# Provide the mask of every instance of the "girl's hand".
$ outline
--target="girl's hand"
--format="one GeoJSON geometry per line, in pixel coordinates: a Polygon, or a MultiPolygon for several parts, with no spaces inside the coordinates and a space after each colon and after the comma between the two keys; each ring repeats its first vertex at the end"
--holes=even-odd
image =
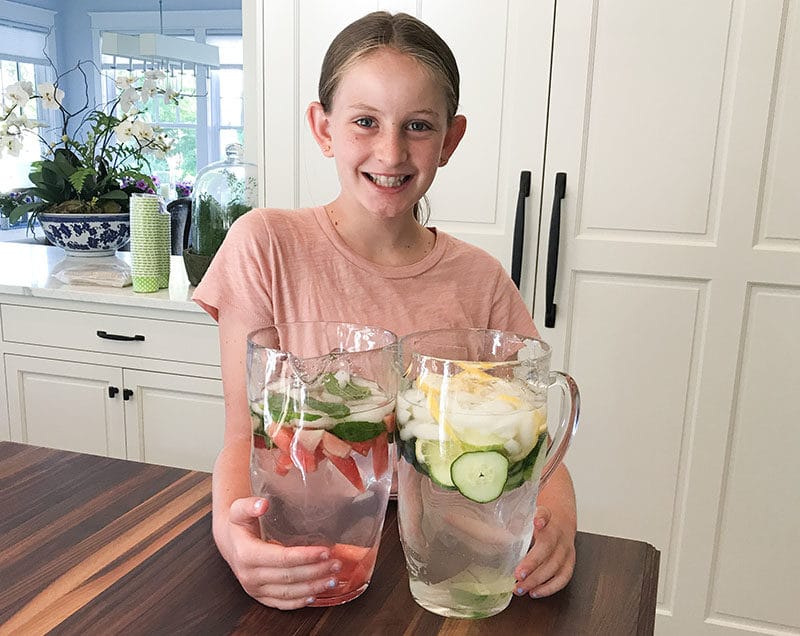
{"type": "Polygon", "coordinates": [[[262,604],[284,610],[307,606],[314,601],[317,595],[333,588],[336,584],[336,574],[341,568],[341,561],[331,559],[330,550],[322,546],[285,547],[261,540],[258,518],[268,509],[268,503],[264,498],[251,497],[234,500],[228,514],[226,549],[224,555],[239,582],[247,593],[262,604]]]}
{"type": "Polygon", "coordinates": [[[575,537],[574,522],[553,517],[549,508],[537,505],[534,521],[533,546],[516,568],[514,574],[517,580],[514,593],[520,596],[528,593],[532,599],[551,595],[565,587],[571,578],[574,570],[576,554],[574,545],[575,537]]]}

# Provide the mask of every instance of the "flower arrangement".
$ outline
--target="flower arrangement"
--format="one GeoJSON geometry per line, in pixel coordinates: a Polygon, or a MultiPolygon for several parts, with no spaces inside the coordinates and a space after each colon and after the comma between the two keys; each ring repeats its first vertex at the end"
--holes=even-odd
{"type": "MultiPolygon", "coordinates": [[[[35,90],[30,82],[21,81],[11,85],[6,89],[0,114],[0,152],[18,155],[22,146],[21,135],[36,134],[45,149],[44,158],[33,163],[29,177],[34,186],[20,190],[35,200],[19,203],[8,215],[12,224],[26,213],[30,213],[29,228],[39,212],[62,213],[115,213],[128,211],[128,196],[135,191],[141,191],[140,182],[156,191],[152,177],[147,174],[149,156],[163,157],[171,148],[173,141],[159,128],[149,123],[142,117],[150,100],[160,97],[167,103],[176,101],[181,96],[165,84],[166,75],[162,70],[152,69],[139,74],[123,74],[115,78],[118,95],[103,107],[90,107],[88,95],[82,107],[70,112],[64,105],[64,91],[57,86],[64,73],[53,83],[40,83],[35,90]],[[31,100],[39,100],[44,109],[58,110],[61,119],[60,134],[55,141],[48,140],[40,131],[45,124],[28,118],[22,111],[31,100]]],[[[86,80],[85,62],[80,62],[66,73],[79,71],[86,80]]]]}

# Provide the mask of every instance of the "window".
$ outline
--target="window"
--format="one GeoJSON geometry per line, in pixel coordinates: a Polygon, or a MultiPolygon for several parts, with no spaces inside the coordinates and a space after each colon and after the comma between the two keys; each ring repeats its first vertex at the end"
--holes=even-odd
{"type": "MultiPolygon", "coordinates": [[[[191,69],[172,67],[167,72],[171,88],[185,95],[177,104],[166,104],[160,99],[151,100],[147,117],[151,122],[159,124],[175,141],[174,151],[164,159],[151,159],[150,170],[163,184],[196,177],[198,171],[208,164],[224,158],[224,147],[231,142],[243,142],[243,105],[242,34],[215,34],[209,29],[195,29],[193,35],[182,33],[165,33],[172,36],[190,38],[216,46],[220,49],[220,67],[212,70],[202,66],[191,69]]],[[[103,100],[109,102],[116,94],[114,79],[117,73],[124,73],[143,68],[140,63],[103,56],[101,63],[107,78],[103,83],[103,100]]]]}
{"type": "MultiPolygon", "coordinates": [[[[28,81],[35,87],[41,82],[52,81],[52,72],[43,52],[46,47],[47,33],[20,26],[0,25],[0,95],[5,95],[6,88],[19,81],[28,81]]],[[[40,143],[36,135],[22,135],[22,146],[17,157],[5,150],[0,158],[0,192],[7,192],[11,190],[32,185],[28,178],[31,163],[39,159],[41,155],[40,143]]],[[[50,121],[51,114],[39,108],[39,100],[28,102],[21,112],[31,120],[43,121],[50,127],[54,122],[50,121]]]]}

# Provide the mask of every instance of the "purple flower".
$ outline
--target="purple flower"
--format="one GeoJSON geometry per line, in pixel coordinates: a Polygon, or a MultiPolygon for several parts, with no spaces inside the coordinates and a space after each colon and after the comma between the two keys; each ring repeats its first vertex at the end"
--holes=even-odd
{"type": "Polygon", "coordinates": [[[188,181],[180,181],[175,184],[176,193],[178,197],[190,197],[192,193],[193,189],[193,184],[188,181]]]}

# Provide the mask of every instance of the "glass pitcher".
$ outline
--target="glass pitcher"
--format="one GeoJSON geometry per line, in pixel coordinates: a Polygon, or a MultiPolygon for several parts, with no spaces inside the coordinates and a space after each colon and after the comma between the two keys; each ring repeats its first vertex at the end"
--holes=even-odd
{"type": "Polygon", "coordinates": [[[331,322],[300,322],[275,325],[249,334],[247,342],[247,368],[248,396],[252,420],[251,483],[253,494],[269,499],[268,511],[260,518],[262,539],[288,546],[324,545],[343,564],[334,589],[317,596],[316,606],[336,605],[354,599],[366,589],[373,572],[391,484],[394,447],[388,440],[394,434],[396,385],[396,336],[387,330],[360,325],[331,322]]]}
{"type": "Polygon", "coordinates": [[[570,376],[550,370],[550,346],[539,340],[495,330],[449,329],[414,333],[400,339],[399,345],[403,376],[397,397],[398,453],[398,514],[401,539],[410,580],[411,593],[418,604],[432,612],[451,617],[478,618],[500,613],[510,602],[515,583],[513,571],[530,546],[537,493],[561,461],[578,424],[579,390],[570,376]],[[558,425],[548,430],[547,393],[552,385],[562,390],[564,398],[558,425]]]}

